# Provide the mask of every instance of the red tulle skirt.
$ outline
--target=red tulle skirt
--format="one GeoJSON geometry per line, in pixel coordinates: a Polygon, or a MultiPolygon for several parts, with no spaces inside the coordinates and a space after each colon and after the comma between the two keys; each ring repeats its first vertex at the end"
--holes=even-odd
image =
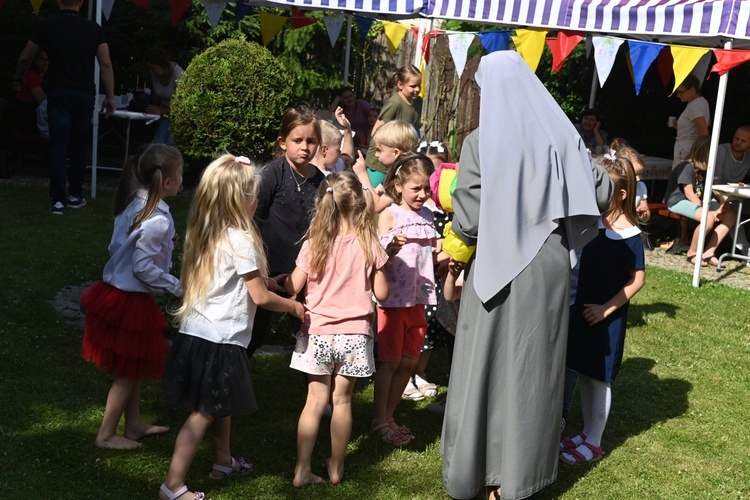
{"type": "Polygon", "coordinates": [[[94,362],[99,369],[135,379],[161,377],[164,367],[166,342],[163,331],[167,324],[159,307],[148,293],[125,292],[101,281],[84,290],[82,294],[82,305],[86,310],[84,335],[82,344],[81,355],[85,360],[94,362]]]}

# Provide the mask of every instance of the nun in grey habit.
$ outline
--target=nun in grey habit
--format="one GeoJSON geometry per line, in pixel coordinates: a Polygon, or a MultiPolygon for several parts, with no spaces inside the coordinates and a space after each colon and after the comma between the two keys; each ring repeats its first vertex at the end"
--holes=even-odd
{"type": "Polygon", "coordinates": [[[454,197],[453,229],[464,243],[477,246],[474,260],[469,263],[462,294],[441,444],[444,488],[453,498],[474,498],[485,486],[500,487],[503,500],[528,497],[556,479],[568,322],[569,278],[577,253],[596,233],[596,222],[601,209],[607,208],[613,187],[605,171],[591,162],[579,134],[543,85],[516,51],[499,51],[483,57],[475,78],[481,89],[479,128],[465,139],[454,197]]]}

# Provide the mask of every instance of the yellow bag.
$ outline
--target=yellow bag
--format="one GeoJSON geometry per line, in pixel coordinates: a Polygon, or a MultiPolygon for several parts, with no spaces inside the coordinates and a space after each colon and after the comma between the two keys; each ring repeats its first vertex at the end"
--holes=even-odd
{"type": "Polygon", "coordinates": [[[476,250],[476,246],[467,246],[452,230],[452,222],[448,222],[445,226],[443,234],[445,238],[442,245],[442,250],[452,257],[457,262],[467,263],[471,258],[476,250]]]}

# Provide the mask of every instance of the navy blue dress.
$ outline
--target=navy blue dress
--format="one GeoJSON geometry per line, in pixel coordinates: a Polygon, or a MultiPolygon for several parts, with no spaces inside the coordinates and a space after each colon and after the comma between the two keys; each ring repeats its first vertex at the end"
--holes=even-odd
{"type": "Polygon", "coordinates": [[[576,299],[570,314],[567,359],[567,366],[583,375],[606,382],[614,382],[622,361],[629,303],[624,304],[609,317],[593,326],[589,326],[583,317],[584,304],[603,304],[617,294],[631,278],[632,270],[645,270],[644,249],[639,230],[635,228],[620,233],[600,227],[598,236],[584,247],[580,263],[580,269],[576,299]]]}

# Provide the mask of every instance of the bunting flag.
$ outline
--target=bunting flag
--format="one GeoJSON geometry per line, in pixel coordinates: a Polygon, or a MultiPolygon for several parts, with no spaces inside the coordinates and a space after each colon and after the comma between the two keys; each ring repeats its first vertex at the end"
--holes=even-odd
{"type": "Polygon", "coordinates": [[[495,31],[479,32],[477,35],[479,38],[482,45],[487,52],[490,53],[500,50],[509,50],[509,44],[511,31],[507,30],[495,31]]]}
{"type": "Polygon", "coordinates": [[[206,12],[208,18],[213,30],[217,28],[220,19],[225,8],[226,8],[227,0],[202,0],[204,8],[206,12]]]}
{"type": "Polygon", "coordinates": [[[149,7],[149,1],[147,0],[133,0],[133,3],[140,8],[144,9],[148,9],[149,7]]]}
{"type": "Polygon", "coordinates": [[[103,15],[105,19],[109,20],[115,0],[101,0],[101,5],[102,15],[103,15]]]}
{"type": "Polygon", "coordinates": [[[30,0],[34,12],[37,17],[39,15],[39,11],[43,0],[30,0]]]}
{"type": "Polygon", "coordinates": [[[297,29],[316,23],[318,19],[306,17],[304,13],[300,9],[296,7],[292,7],[292,17],[290,18],[290,22],[296,30],[297,29]]]}
{"type": "Polygon", "coordinates": [[[552,72],[559,72],[561,69],[566,58],[572,51],[585,37],[579,33],[560,31],[556,38],[547,38],[546,42],[553,56],[552,72]]]}
{"type": "Polygon", "coordinates": [[[657,65],[661,80],[663,85],[666,89],[672,76],[672,71],[673,59],[670,51],[666,47],[662,49],[657,58],[657,65]]]}
{"type": "Polygon", "coordinates": [[[359,33],[361,40],[365,40],[368,33],[371,27],[375,20],[371,18],[355,15],[355,20],[357,24],[359,33]]]}
{"type": "Polygon", "coordinates": [[[248,15],[252,14],[253,10],[252,6],[246,3],[238,2],[235,9],[235,15],[236,23],[240,22],[248,15]]]}
{"type": "Polygon", "coordinates": [[[694,68],[693,73],[698,77],[700,81],[704,81],[709,74],[709,68],[712,58],[712,52],[713,51],[709,50],[702,56],[696,65],[695,70],[694,68]]]}
{"type": "Polygon", "coordinates": [[[396,22],[383,21],[383,25],[388,43],[389,52],[391,56],[395,55],[397,49],[409,29],[406,25],[396,22]]]}
{"type": "Polygon", "coordinates": [[[448,36],[448,43],[451,55],[453,59],[458,77],[460,78],[466,63],[468,50],[474,38],[474,33],[450,33],[448,36]]]}
{"type": "Polygon", "coordinates": [[[192,0],[170,0],[170,6],[172,21],[172,25],[176,26],[180,20],[192,4],[192,0]]]}
{"type": "Polygon", "coordinates": [[[630,40],[628,43],[630,58],[632,66],[636,95],[639,95],[645,74],[659,54],[664,46],[660,44],[648,42],[638,42],[630,40]]]}
{"type": "Polygon", "coordinates": [[[344,21],[344,17],[343,13],[338,15],[324,17],[323,20],[325,27],[326,27],[330,42],[332,47],[334,47],[342,29],[344,21]]]}
{"type": "Polygon", "coordinates": [[[597,73],[600,82],[600,86],[604,85],[613,67],[618,51],[624,40],[605,37],[593,36],[592,41],[594,48],[594,56],[597,73]]]}
{"type": "Polygon", "coordinates": [[[288,18],[284,16],[280,16],[260,11],[259,16],[261,27],[262,38],[264,46],[267,46],[270,42],[281,29],[286,22],[288,18]]]}
{"type": "Polygon", "coordinates": [[[427,78],[426,80],[425,62],[423,58],[420,62],[420,66],[419,69],[421,74],[420,91],[419,97],[424,98],[426,95],[426,84],[427,78]]]}
{"type": "Polygon", "coordinates": [[[423,37],[421,51],[422,49],[422,55],[425,62],[429,64],[430,55],[431,39],[443,33],[441,30],[432,30],[429,34],[423,37]]]}
{"type": "Polygon", "coordinates": [[[750,60],[750,51],[746,50],[737,50],[714,49],[713,52],[716,57],[717,61],[711,69],[711,72],[717,72],[720,76],[739,65],[750,60]]]}
{"type": "Polygon", "coordinates": [[[706,48],[672,45],[671,44],[670,49],[674,60],[673,65],[673,70],[675,77],[674,91],[694,69],[697,63],[704,54],[711,49],[706,48]]]}
{"type": "Polygon", "coordinates": [[[532,28],[530,29],[516,29],[516,36],[511,36],[516,50],[535,73],[536,70],[544,48],[546,36],[548,29],[532,28]]]}
{"type": "Polygon", "coordinates": [[[417,26],[411,26],[411,31],[414,38],[415,42],[417,41],[419,36],[419,32],[420,28],[417,26]]]}

